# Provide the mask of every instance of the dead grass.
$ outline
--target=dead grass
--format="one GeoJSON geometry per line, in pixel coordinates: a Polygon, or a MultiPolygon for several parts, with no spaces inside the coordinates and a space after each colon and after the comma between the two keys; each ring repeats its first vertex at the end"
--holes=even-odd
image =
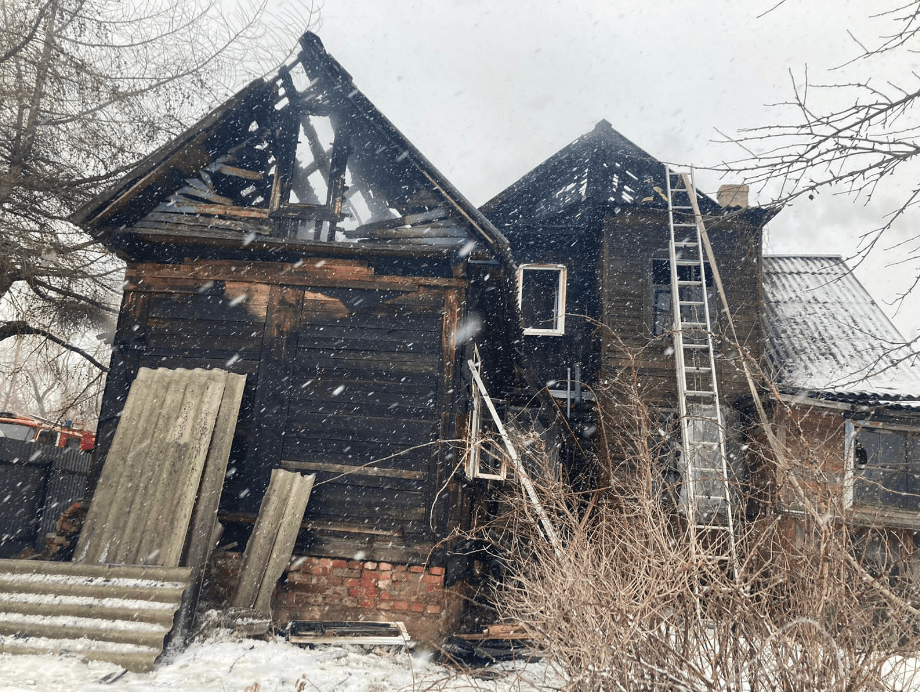
{"type": "MultiPolygon", "coordinates": [[[[674,500],[674,490],[666,481],[672,441],[658,416],[643,405],[636,378],[629,377],[604,393],[607,403],[599,432],[602,452],[594,464],[600,490],[579,493],[564,482],[533,434],[520,442],[542,502],[562,540],[564,550],[555,552],[542,535],[531,504],[514,482],[505,485],[504,509],[478,531],[504,569],[492,592],[499,617],[520,623],[559,669],[571,690],[664,690],[697,692],[721,690],[839,692],[910,689],[920,684],[911,664],[894,671],[894,662],[909,661],[920,654],[915,583],[897,561],[867,557],[864,538],[843,521],[832,490],[821,498],[821,511],[803,511],[795,520],[775,510],[775,493],[760,493],[737,533],[739,564],[731,566],[720,532],[699,531],[694,539],[674,500]]],[[[795,470],[804,487],[819,487],[820,469],[805,458],[795,470]]],[[[774,469],[768,455],[759,460],[761,467],[774,469]]],[[[751,499],[745,487],[737,487],[738,498],[751,499]]]]}

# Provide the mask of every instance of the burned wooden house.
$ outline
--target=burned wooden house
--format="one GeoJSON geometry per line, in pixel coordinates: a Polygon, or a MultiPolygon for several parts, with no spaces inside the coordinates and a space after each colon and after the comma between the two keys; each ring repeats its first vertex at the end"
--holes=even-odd
{"type": "MultiPolygon", "coordinates": [[[[217,368],[247,376],[220,507],[226,543],[244,544],[274,468],[316,473],[316,481],[295,551],[302,558],[275,599],[276,619],[405,619],[415,637],[434,636],[459,609],[460,597],[452,592],[446,539],[468,517],[468,499],[454,469],[460,459],[457,420],[466,410],[469,388],[462,382],[461,368],[481,332],[506,341],[508,359],[519,326],[510,292],[513,272],[505,239],[363,95],[314,34],[306,33],[296,58],[270,79],[253,82],[182,135],[144,159],[114,187],[78,212],[73,220],[127,261],[124,293],[100,421],[96,473],[104,463],[128,391],[140,368],[217,368]]],[[[233,572],[233,554],[224,553],[224,572],[233,572]]],[[[491,354],[502,354],[502,344],[490,343],[491,354]]]]}
{"type": "MultiPolygon", "coordinates": [[[[717,428],[731,432],[721,445],[730,444],[738,432],[733,405],[751,392],[740,364],[739,346],[757,361],[764,357],[761,232],[774,210],[748,206],[745,186],[723,186],[718,201],[696,191],[691,178],[673,171],[614,130],[607,121],[600,121],[593,130],[559,151],[483,206],[482,211],[509,240],[517,267],[519,304],[523,319],[524,343],[540,379],[575,426],[590,434],[595,428],[596,398],[604,396],[613,407],[624,402],[616,384],[626,374],[635,373],[643,401],[676,426],[676,420],[700,419],[703,430],[686,429],[673,437],[708,446],[717,428]],[[722,285],[729,310],[723,310],[716,284],[722,285]],[[701,221],[705,227],[703,239],[696,233],[701,221]]],[[[683,459],[697,457],[698,472],[719,457],[684,448],[683,459]]]]}

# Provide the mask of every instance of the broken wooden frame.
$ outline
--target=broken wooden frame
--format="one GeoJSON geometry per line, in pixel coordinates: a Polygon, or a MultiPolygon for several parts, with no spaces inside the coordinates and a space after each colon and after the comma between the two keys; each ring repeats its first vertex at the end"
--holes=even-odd
{"type": "MultiPolygon", "coordinates": [[[[466,476],[471,479],[498,480],[506,480],[508,468],[506,455],[500,452],[496,454],[489,449],[494,441],[483,435],[484,422],[482,418],[483,399],[485,395],[474,379],[471,383],[471,408],[469,438],[465,467],[466,476]],[[486,459],[498,463],[498,469],[488,468],[486,459]]],[[[481,360],[478,350],[474,345],[474,355],[470,367],[478,373],[481,366],[481,360]]]]}
{"type": "Polygon", "coordinates": [[[561,543],[557,533],[546,512],[528,473],[524,467],[488,393],[480,375],[478,363],[471,359],[467,361],[473,381],[473,389],[478,389],[478,393],[490,414],[504,445],[512,466],[524,489],[528,499],[536,512],[544,534],[548,542],[552,545],[557,556],[561,556],[561,543]]]}

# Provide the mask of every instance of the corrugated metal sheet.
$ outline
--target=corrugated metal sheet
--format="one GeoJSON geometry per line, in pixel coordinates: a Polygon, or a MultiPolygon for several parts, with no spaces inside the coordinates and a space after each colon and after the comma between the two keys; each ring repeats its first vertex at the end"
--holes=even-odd
{"type": "Polygon", "coordinates": [[[29,441],[0,438],[0,558],[11,557],[30,545],[39,551],[43,548],[45,534],[53,529],[61,513],[74,501],[84,496],[92,456],[74,449],[68,450],[29,441]]]}
{"type": "MultiPolygon", "coordinates": [[[[203,473],[225,390],[236,389],[232,413],[224,425],[231,431],[235,425],[244,377],[218,370],[174,370],[141,368],[132,386],[88,513],[75,554],[75,562],[178,566],[185,543],[203,473]]],[[[219,465],[217,476],[222,481],[229,451],[229,445],[213,463],[219,465]]]]}
{"type": "Polygon", "coordinates": [[[77,450],[61,450],[61,456],[53,461],[47,487],[42,514],[37,548],[43,548],[45,534],[53,531],[60,516],[73,502],[84,498],[87,487],[90,469],[91,455],[77,450]]]}
{"type": "MultiPolygon", "coordinates": [[[[72,563],[38,561],[0,560],[0,653],[73,652],[90,659],[111,661],[135,671],[150,671],[176,618],[180,622],[173,634],[181,642],[197,603],[197,595],[213,541],[218,504],[246,377],[217,370],[152,370],[142,367],[131,389],[97,491],[90,505],[76,553],[83,560],[72,563]],[[181,558],[189,565],[177,567],[181,558]]],[[[84,475],[89,466],[84,458],[63,454],[38,468],[51,475],[49,497],[64,497],[76,491],[76,480],[67,477],[84,475]]],[[[7,466],[17,468],[41,460],[42,450],[34,445],[19,450],[7,466]]]]}
{"type": "Polygon", "coordinates": [[[170,630],[183,593],[188,586],[190,568],[176,568],[97,565],[70,563],[14,560],[2,560],[0,564],[0,653],[25,654],[71,653],[87,659],[113,662],[135,672],[149,672],[162,649],[165,636],[170,630]]]}
{"type": "Polygon", "coordinates": [[[906,341],[839,256],[782,256],[764,256],[765,325],[767,353],[774,380],[784,389],[804,390],[859,400],[909,400],[920,397],[920,369],[917,354],[903,345],[906,341]]]}

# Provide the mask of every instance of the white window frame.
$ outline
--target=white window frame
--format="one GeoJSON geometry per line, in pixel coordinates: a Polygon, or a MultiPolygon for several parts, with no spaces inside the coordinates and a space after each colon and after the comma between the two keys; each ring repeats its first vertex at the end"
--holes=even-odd
{"type": "Polygon", "coordinates": [[[518,308],[522,311],[523,283],[524,271],[556,271],[558,276],[558,286],[556,295],[555,316],[555,328],[548,329],[534,328],[523,325],[523,334],[528,335],[561,336],[565,334],[565,314],[566,300],[567,266],[560,264],[530,263],[518,266],[518,308]]]}

